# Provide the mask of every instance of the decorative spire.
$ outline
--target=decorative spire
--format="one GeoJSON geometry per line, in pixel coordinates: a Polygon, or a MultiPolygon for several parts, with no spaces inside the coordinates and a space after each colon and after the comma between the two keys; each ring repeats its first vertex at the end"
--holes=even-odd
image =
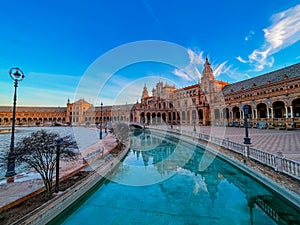
{"type": "Polygon", "coordinates": [[[206,61],[204,65],[204,68],[202,72],[202,76],[201,80],[202,79],[214,80],[213,70],[212,70],[207,55],[206,57],[206,61]]]}
{"type": "Polygon", "coordinates": [[[142,99],[145,98],[149,97],[148,91],[146,85],[145,83],[142,94],[142,99]]]}
{"type": "Polygon", "coordinates": [[[210,62],[209,64],[207,53],[206,56],[206,60],[205,64],[210,65],[210,62]]]}

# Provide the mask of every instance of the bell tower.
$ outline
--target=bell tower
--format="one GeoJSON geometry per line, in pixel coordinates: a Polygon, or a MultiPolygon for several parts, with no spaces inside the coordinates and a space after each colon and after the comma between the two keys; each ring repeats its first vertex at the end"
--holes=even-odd
{"type": "Polygon", "coordinates": [[[202,73],[200,87],[201,90],[204,95],[202,97],[204,101],[203,114],[203,124],[208,125],[209,125],[211,120],[210,115],[210,105],[214,97],[215,91],[215,80],[211,66],[210,61],[209,63],[208,58],[206,55],[206,59],[202,73]]]}
{"type": "Polygon", "coordinates": [[[214,83],[215,79],[213,73],[213,71],[210,65],[211,65],[208,60],[208,58],[206,55],[206,61],[204,65],[204,68],[202,72],[201,81],[201,88],[205,94],[213,93],[215,91],[214,88],[214,83]]]}

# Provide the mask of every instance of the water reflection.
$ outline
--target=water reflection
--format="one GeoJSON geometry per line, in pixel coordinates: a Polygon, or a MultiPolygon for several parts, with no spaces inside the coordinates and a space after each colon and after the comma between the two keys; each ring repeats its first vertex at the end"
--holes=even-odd
{"type": "MultiPolygon", "coordinates": [[[[247,211],[249,224],[253,224],[259,218],[267,223],[286,224],[299,224],[300,220],[300,213],[299,209],[286,202],[272,191],[254,180],[238,169],[217,157],[205,170],[201,170],[201,163],[206,160],[203,157],[204,153],[203,149],[195,147],[187,143],[180,142],[179,139],[171,136],[160,137],[152,135],[141,135],[138,137],[133,137],[131,141],[131,151],[119,169],[111,179],[116,182],[132,185],[141,185],[158,184],[165,197],[170,201],[174,198],[182,200],[182,204],[186,204],[188,195],[191,199],[190,202],[195,203],[195,196],[200,196],[206,200],[196,207],[211,209],[216,208],[214,211],[223,214],[218,210],[223,207],[225,211],[229,208],[233,207],[237,214],[241,214],[241,211],[247,211]],[[224,202],[224,198],[229,198],[222,196],[227,194],[224,188],[224,184],[228,185],[235,190],[235,195],[229,196],[232,203],[224,202]],[[184,188],[178,185],[178,182],[184,184],[184,188]],[[175,179],[176,183],[169,183],[175,179]],[[189,190],[187,187],[193,187],[189,190]]],[[[230,195],[231,190],[227,192],[230,195]]]]}
{"type": "Polygon", "coordinates": [[[208,155],[201,149],[170,136],[158,137],[153,135],[142,134],[131,138],[131,150],[123,162],[110,178],[111,182],[106,182],[93,192],[85,196],[86,201],[78,204],[78,208],[73,208],[54,220],[51,224],[107,224],[171,224],[176,225],[199,224],[300,224],[300,210],[282,199],[272,191],[257,182],[230,164],[217,158],[204,170],[202,164],[208,155]]]}

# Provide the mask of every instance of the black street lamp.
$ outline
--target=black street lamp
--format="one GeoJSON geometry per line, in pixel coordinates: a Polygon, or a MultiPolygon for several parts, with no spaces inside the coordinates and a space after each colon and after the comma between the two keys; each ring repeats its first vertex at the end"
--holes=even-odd
{"type": "Polygon", "coordinates": [[[103,104],[101,101],[100,108],[100,139],[102,139],[102,108],[103,104]]]}
{"type": "Polygon", "coordinates": [[[8,161],[7,166],[6,177],[11,177],[15,175],[15,158],[16,158],[14,150],[14,136],[15,132],[16,108],[17,92],[18,82],[23,80],[25,76],[22,70],[18,68],[13,68],[9,70],[9,73],[10,77],[14,80],[14,90],[13,107],[12,124],[12,128],[11,139],[10,148],[8,156],[8,161]]]}
{"type": "Polygon", "coordinates": [[[250,140],[251,140],[248,136],[248,122],[247,120],[249,112],[249,107],[248,105],[244,105],[243,107],[244,115],[244,121],[245,133],[244,144],[248,145],[252,143],[251,142],[250,140]]]}
{"type": "Polygon", "coordinates": [[[57,138],[55,139],[56,145],[56,179],[55,192],[58,193],[59,191],[59,168],[60,164],[59,166],[60,158],[60,146],[63,141],[63,138],[57,138]]]}

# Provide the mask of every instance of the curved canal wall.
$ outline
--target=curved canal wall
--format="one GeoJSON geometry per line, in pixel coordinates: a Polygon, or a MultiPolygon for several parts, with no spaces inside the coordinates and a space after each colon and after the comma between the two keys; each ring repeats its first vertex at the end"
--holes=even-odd
{"type": "Polygon", "coordinates": [[[124,150],[120,152],[118,156],[111,158],[104,163],[93,171],[94,172],[82,180],[76,185],[73,186],[64,192],[60,194],[56,197],[19,220],[13,224],[20,225],[30,224],[33,225],[47,224],[57,216],[81,197],[103,179],[116,168],[126,155],[129,149],[125,148],[124,150]]]}
{"type": "MultiPolygon", "coordinates": [[[[202,143],[206,142],[197,138],[198,137],[188,135],[188,133],[184,134],[175,132],[174,130],[170,131],[163,130],[151,128],[151,133],[164,134],[168,134],[173,135],[183,141],[194,144],[199,147],[209,151],[213,154],[231,164],[247,174],[248,175],[277,194],[291,203],[296,207],[300,208],[300,195],[288,189],[279,183],[275,181],[258,171],[253,168],[249,165],[243,161],[238,160],[220,151],[216,150],[215,146],[219,148],[224,148],[221,146],[219,146],[215,143],[210,143],[209,146],[202,143]]],[[[275,176],[277,175],[277,172],[274,172],[275,176]]],[[[297,182],[299,181],[294,181],[297,182]]]]}

